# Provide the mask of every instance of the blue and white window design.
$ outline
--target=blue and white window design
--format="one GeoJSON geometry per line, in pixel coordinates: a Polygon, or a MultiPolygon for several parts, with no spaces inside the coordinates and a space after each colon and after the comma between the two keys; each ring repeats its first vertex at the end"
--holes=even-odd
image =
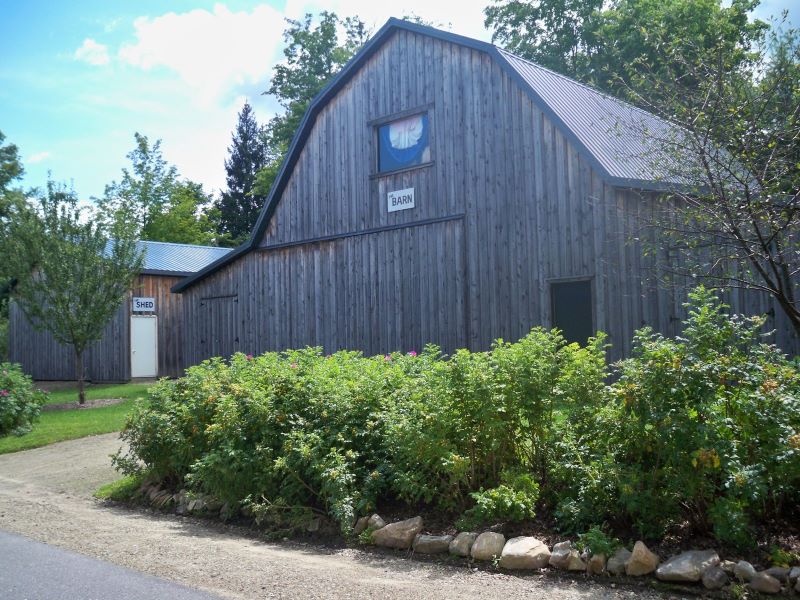
{"type": "Polygon", "coordinates": [[[378,172],[384,172],[393,171],[430,162],[429,129],[428,115],[424,113],[391,122],[378,127],[378,172]]]}

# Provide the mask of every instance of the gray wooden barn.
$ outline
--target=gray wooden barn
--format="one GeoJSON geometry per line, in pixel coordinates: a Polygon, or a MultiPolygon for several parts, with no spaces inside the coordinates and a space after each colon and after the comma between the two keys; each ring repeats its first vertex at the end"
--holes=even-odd
{"type": "MultiPolygon", "coordinates": [[[[627,354],[634,330],[647,324],[667,334],[677,334],[687,290],[679,286],[658,287],[648,275],[654,265],[636,241],[642,216],[653,209],[652,197],[665,189],[664,177],[644,155],[650,151],[641,128],[665,128],[666,122],[486,43],[392,18],[310,105],[249,241],[172,288],[183,296],[182,309],[185,365],[213,356],[319,345],[327,352],[345,348],[371,353],[418,350],[429,341],[449,352],[461,347],[485,350],[496,337],[514,341],[536,325],[561,327],[569,339],[582,340],[599,329],[609,333],[613,358],[627,354]]],[[[771,311],[769,326],[778,329],[778,342],[792,352],[798,349],[779,313],[764,297],[737,292],[728,298],[734,309],[752,313],[771,311]]]]}
{"type": "MultiPolygon", "coordinates": [[[[137,246],[144,252],[144,266],[129,294],[107,326],[101,340],[92,346],[85,357],[86,377],[92,381],[119,382],[141,377],[180,376],[186,366],[183,354],[184,322],[181,311],[183,298],[170,292],[170,288],[182,279],[228,253],[231,249],[147,241],[140,241],[137,246]]],[[[74,380],[76,375],[73,350],[56,342],[49,333],[35,330],[18,307],[12,301],[9,318],[9,358],[11,362],[20,363],[26,373],[38,380],[74,380]]]]}

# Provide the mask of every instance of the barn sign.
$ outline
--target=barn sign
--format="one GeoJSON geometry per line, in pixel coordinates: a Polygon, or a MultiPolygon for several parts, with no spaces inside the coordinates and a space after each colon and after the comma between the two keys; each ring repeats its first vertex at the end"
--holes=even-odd
{"type": "Polygon", "coordinates": [[[155,298],[151,297],[133,297],[132,301],[132,310],[135,312],[146,312],[155,311],[155,298]]]}
{"type": "Polygon", "coordinates": [[[401,210],[410,209],[415,207],[415,202],[414,187],[401,190],[393,191],[388,193],[387,196],[388,212],[393,212],[401,210]]]}

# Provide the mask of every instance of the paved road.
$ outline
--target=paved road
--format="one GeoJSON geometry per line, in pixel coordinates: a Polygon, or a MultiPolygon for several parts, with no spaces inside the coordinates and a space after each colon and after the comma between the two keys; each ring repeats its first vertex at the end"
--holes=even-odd
{"type": "Polygon", "coordinates": [[[80,555],[19,536],[0,531],[0,598],[27,600],[135,600],[146,599],[195,600],[220,600],[215,596],[105,562],[80,555]]]}

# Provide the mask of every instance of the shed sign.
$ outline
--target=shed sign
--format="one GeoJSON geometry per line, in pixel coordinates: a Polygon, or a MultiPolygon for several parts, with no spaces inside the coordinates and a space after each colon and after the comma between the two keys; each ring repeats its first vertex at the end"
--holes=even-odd
{"type": "Polygon", "coordinates": [[[155,299],[151,297],[133,297],[133,301],[132,310],[135,312],[146,312],[155,311],[155,299]]]}
{"type": "Polygon", "coordinates": [[[415,207],[415,202],[414,187],[401,190],[393,191],[388,193],[387,196],[388,212],[393,212],[401,210],[410,209],[415,207]]]}

